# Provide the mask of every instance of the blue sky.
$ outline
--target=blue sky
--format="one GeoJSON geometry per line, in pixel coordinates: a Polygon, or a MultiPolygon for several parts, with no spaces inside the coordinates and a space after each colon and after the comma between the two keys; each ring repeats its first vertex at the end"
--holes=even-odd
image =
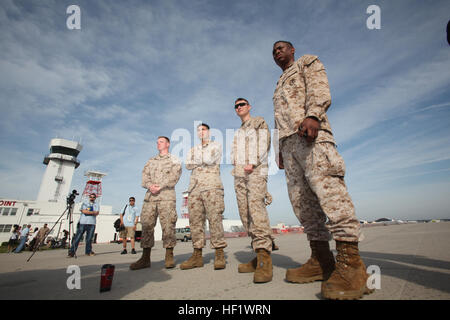
{"type": "MultiPolygon", "coordinates": [[[[1,198],[36,199],[45,166],[41,163],[53,137],[81,140],[80,166],[75,172],[72,188],[80,190],[84,188],[86,170],[99,170],[108,174],[103,181],[103,204],[113,205],[114,212],[120,211],[130,195],[135,195],[140,206],[146,190],[140,187],[142,169],[148,159],[157,153],[155,141],[158,135],[171,136],[176,129],[185,129],[193,133],[194,121],[203,121],[222,132],[239,127],[240,121],[234,113],[233,102],[237,96],[246,97],[253,106],[253,115],[263,116],[273,129],[272,94],[281,71],[271,58],[272,43],[280,39],[290,40],[295,45],[297,58],[304,54],[317,54],[327,69],[333,101],[328,114],[339,148],[347,167],[346,181],[359,218],[371,220],[382,217],[405,219],[450,218],[450,50],[445,33],[450,5],[448,1],[108,1],[1,1],[0,8],[0,112],[0,149],[0,194],[1,198]],[[66,9],[71,3],[81,7],[81,30],[68,30],[66,9]],[[381,8],[381,30],[368,30],[366,8],[374,3],[381,8]]],[[[268,207],[271,223],[298,224],[290,205],[283,170],[269,177],[268,187],[274,198],[273,204],[268,207]]],[[[222,178],[225,187],[226,219],[239,219],[229,164],[222,166],[222,178]]],[[[185,168],[176,189],[178,195],[188,187],[189,173],[185,168]]]]}

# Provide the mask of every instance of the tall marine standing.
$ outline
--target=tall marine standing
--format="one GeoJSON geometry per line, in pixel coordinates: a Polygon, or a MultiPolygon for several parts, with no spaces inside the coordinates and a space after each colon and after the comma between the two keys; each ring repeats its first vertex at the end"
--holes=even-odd
{"type": "Polygon", "coordinates": [[[273,60],[283,71],[278,81],[273,97],[275,125],[279,135],[279,153],[277,162],[280,169],[285,169],[289,197],[295,214],[303,226],[311,248],[311,258],[299,268],[287,269],[286,280],[290,282],[305,283],[322,279],[321,293],[324,298],[333,299],[357,299],[370,292],[366,285],[367,277],[366,268],[359,254],[358,243],[361,239],[360,234],[360,224],[355,214],[355,209],[344,182],[345,168],[344,161],[336,149],[336,145],[326,113],[331,104],[331,99],[328,81],[324,66],[316,55],[305,55],[295,61],[295,47],[288,41],[277,41],[273,46],[273,60]],[[337,255],[335,260],[329,246],[331,235],[336,242],[337,255]]]}

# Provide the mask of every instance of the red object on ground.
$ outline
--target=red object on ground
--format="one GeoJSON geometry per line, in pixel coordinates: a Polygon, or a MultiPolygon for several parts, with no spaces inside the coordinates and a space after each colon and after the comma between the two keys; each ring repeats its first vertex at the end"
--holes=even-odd
{"type": "Polygon", "coordinates": [[[102,266],[101,273],[100,292],[110,291],[111,289],[113,278],[115,266],[111,264],[106,264],[102,266]]]}

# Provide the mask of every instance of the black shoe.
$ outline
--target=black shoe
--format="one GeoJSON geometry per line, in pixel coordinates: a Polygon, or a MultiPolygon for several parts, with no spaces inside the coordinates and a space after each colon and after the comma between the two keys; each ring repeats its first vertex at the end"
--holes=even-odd
{"type": "Polygon", "coordinates": [[[74,252],[69,252],[67,257],[70,258],[74,257],[74,252]]]}
{"type": "Polygon", "coordinates": [[[280,248],[276,245],[274,241],[272,241],[272,251],[280,250],[278,249],[280,248]]]}
{"type": "Polygon", "coordinates": [[[123,254],[127,254],[127,250],[125,249],[120,253],[123,254]]]}
{"type": "Polygon", "coordinates": [[[134,248],[133,248],[131,252],[131,254],[136,254],[137,253],[134,248]]]}

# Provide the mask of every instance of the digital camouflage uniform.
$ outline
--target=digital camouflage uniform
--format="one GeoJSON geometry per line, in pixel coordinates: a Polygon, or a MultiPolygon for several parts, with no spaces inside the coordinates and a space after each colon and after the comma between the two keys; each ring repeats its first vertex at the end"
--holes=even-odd
{"type": "Polygon", "coordinates": [[[154,229],[159,215],[162,232],[163,248],[173,248],[176,244],[175,227],[177,219],[175,186],[181,175],[182,170],[180,160],[176,157],[170,154],[162,155],[158,155],[150,159],[144,167],[142,177],[142,187],[149,189],[152,184],[157,184],[161,188],[159,194],[153,194],[148,190],[145,196],[141,214],[142,231],[141,248],[152,248],[154,245],[154,229]]]}
{"type": "Polygon", "coordinates": [[[247,121],[243,122],[239,130],[237,130],[234,136],[231,159],[234,166],[232,173],[234,177],[234,184],[240,217],[244,227],[248,233],[252,240],[252,245],[253,249],[264,249],[271,253],[272,249],[272,232],[266,208],[267,184],[267,155],[270,148],[270,132],[266,123],[262,117],[251,117],[247,121]],[[253,172],[249,174],[244,171],[244,167],[249,164],[254,165],[253,172]]]}
{"type": "Polygon", "coordinates": [[[279,144],[285,170],[290,200],[295,214],[303,226],[309,240],[330,241],[330,232],[335,240],[355,242],[360,241],[360,224],[355,215],[355,210],[344,181],[345,165],[336,148],[335,142],[326,113],[331,103],[328,81],[324,66],[316,56],[304,55],[283,72],[278,81],[273,97],[275,120],[275,128],[279,130],[279,144]],[[305,138],[300,138],[297,132],[303,120],[308,117],[314,117],[318,119],[320,124],[318,135],[314,143],[308,144],[305,138]]]}
{"type": "Polygon", "coordinates": [[[225,207],[224,202],[224,190],[220,175],[220,165],[222,153],[222,149],[221,144],[211,141],[204,145],[200,144],[194,147],[190,150],[186,160],[186,168],[192,171],[188,189],[189,195],[188,199],[189,217],[193,246],[196,249],[202,249],[205,244],[205,219],[208,219],[210,235],[210,246],[214,249],[225,248],[227,245],[225,241],[222,219],[225,207]]]}

